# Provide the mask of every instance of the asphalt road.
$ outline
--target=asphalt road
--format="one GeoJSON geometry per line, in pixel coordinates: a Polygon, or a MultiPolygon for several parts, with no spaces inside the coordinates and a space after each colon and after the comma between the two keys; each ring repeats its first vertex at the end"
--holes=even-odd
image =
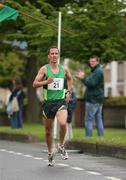
{"type": "Polygon", "coordinates": [[[69,151],[69,160],[61,160],[60,155],[56,153],[56,163],[54,167],[47,167],[47,157],[46,146],[42,144],[35,143],[33,144],[29,144],[16,142],[4,141],[0,141],[0,180],[71,180],[108,180],[126,180],[126,161],[121,159],[99,156],[101,157],[84,154],[81,154],[74,152],[69,151]]]}

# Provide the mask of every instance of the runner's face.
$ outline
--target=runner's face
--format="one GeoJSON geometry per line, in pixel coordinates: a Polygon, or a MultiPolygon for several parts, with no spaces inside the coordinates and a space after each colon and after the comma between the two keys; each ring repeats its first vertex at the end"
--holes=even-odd
{"type": "Polygon", "coordinates": [[[57,48],[54,48],[50,49],[50,51],[48,57],[50,61],[50,62],[55,63],[57,63],[58,62],[59,52],[57,48]]]}

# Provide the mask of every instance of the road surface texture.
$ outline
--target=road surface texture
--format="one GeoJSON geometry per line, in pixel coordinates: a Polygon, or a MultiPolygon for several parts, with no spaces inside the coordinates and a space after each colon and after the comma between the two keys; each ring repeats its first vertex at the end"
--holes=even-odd
{"type": "Polygon", "coordinates": [[[1,140],[0,143],[0,180],[71,180],[126,180],[126,160],[102,156],[94,156],[86,154],[80,154],[75,151],[69,151],[69,160],[61,160],[60,154],[56,154],[55,158],[56,162],[53,167],[47,167],[47,149],[45,144],[35,143],[22,143],[11,141],[5,141],[1,140]]]}

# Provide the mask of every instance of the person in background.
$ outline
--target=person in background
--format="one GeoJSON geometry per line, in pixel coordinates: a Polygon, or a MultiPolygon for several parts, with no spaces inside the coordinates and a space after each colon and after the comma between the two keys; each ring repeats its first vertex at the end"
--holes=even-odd
{"type": "Polygon", "coordinates": [[[68,106],[67,110],[68,112],[67,123],[67,127],[66,140],[72,139],[73,138],[72,127],[72,123],[73,113],[76,106],[77,100],[76,94],[74,88],[72,88],[71,92],[71,96],[66,97],[66,99],[68,102],[68,106]]]}
{"type": "Polygon", "coordinates": [[[85,97],[85,131],[86,136],[92,136],[93,124],[94,118],[96,123],[97,134],[98,136],[102,136],[104,135],[104,131],[103,120],[102,112],[104,97],[104,78],[103,71],[100,65],[100,60],[98,56],[94,55],[90,57],[88,62],[90,69],[91,67],[91,72],[89,76],[87,76],[84,74],[86,73],[81,70],[77,72],[76,77],[77,78],[86,86],[85,97]]]}
{"type": "Polygon", "coordinates": [[[16,97],[18,102],[19,108],[19,110],[15,112],[12,113],[10,117],[10,123],[12,128],[22,128],[23,126],[23,103],[25,95],[23,91],[23,86],[21,80],[21,79],[16,77],[16,79],[15,77],[12,81],[13,88],[12,86],[12,92],[10,96],[9,101],[12,101],[14,97],[16,97]]]}
{"type": "Polygon", "coordinates": [[[33,83],[33,87],[36,88],[43,86],[44,100],[42,107],[43,119],[44,119],[45,129],[46,140],[48,151],[48,166],[53,166],[55,162],[54,157],[55,153],[53,151],[53,135],[54,121],[55,117],[56,117],[60,125],[59,148],[59,152],[61,153],[61,157],[63,160],[68,159],[68,154],[65,149],[65,138],[67,125],[66,120],[67,122],[67,103],[65,99],[65,95],[66,93],[68,97],[69,96],[72,88],[73,79],[69,70],[65,68],[60,64],[58,64],[59,52],[58,48],[56,47],[51,47],[49,50],[48,55],[49,63],[41,67],[33,83]],[[65,80],[67,80],[67,86],[68,88],[66,92],[65,85],[65,80]]]}

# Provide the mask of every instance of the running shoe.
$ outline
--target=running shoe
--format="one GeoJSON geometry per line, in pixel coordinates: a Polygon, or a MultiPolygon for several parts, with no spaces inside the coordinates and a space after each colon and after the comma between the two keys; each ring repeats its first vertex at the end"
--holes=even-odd
{"type": "Polygon", "coordinates": [[[58,147],[58,151],[61,155],[61,157],[63,160],[67,160],[68,158],[68,154],[65,149],[64,146],[60,146],[58,147]]]}
{"type": "Polygon", "coordinates": [[[52,153],[53,154],[48,154],[48,166],[53,166],[55,163],[54,158],[54,154],[52,153]]]}

